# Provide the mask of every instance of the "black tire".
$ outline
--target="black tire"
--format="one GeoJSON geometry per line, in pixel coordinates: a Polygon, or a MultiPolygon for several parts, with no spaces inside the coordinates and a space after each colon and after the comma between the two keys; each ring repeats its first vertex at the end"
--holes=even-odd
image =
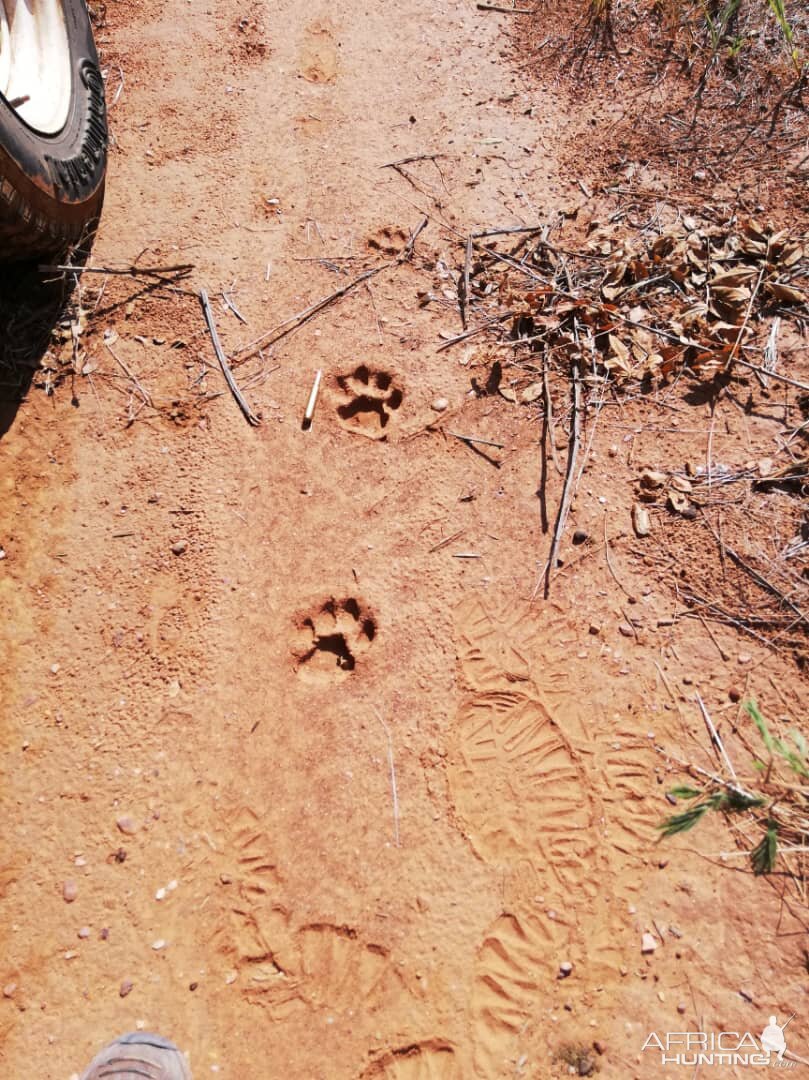
{"type": "Polygon", "coordinates": [[[81,243],[96,224],[102,203],[107,160],[108,136],[104,88],[85,0],[62,0],[69,45],[72,85],[67,120],[58,134],[45,135],[28,126],[0,93],[0,260],[13,260],[54,253],[81,243]]]}

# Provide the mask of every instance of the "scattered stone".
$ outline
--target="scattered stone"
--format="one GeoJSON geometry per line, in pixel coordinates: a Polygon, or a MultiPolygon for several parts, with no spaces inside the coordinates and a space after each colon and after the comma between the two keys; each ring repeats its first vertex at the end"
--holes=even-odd
{"type": "Polygon", "coordinates": [[[684,1015],[687,1010],[687,1004],[684,1002],[679,1002],[677,1006],[677,1010],[679,1014],[684,1015]]]}
{"type": "Polygon", "coordinates": [[[0,560],[4,559],[6,558],[6,554],[5,550],[1,547],[0,548],[0,560]]]}
{"type": "Polygon", "coordinates": [[[189,990],[193,992],[197,989],[199,983],[195,982],[191,982],[189,985],[189,990]]]}
{"type": "Polygon", "coordinates": [[[677,476],[672,476],[669,482],[672,488],[684,493],[689,493],[693,490],[691,482],[683,477],[677,476]]]}
{"type": "Polygon", "coordinates": [[[14,994],[17,988],[16,983],[10,982],[3,987],[3,996],[6,998],[11,998],[14,994]]]}
{"type": "Polygon", "coordinates": [[[733,686],[728,690],[728,697],[731,702],[736,703],[740,701],[742,695],[740,690],[737,687],[733,686]]]}
{"type": "Polygon", "coordinates": [[[79,953],[73,950],[69,950],[64,953],[64,959],[69,961],[79,956],[79,953]]]}
{"type": "Polygon", "coordinates": [[[119,989],[119,996],[124,999],[132,990],[134,986],[133,980],[126,979],[121,982],[119,989]]]}
{"type": "Polygon", "coordinates": [[[109,930],[106,926],[100,929],[100,939],[106,941],[109,937],[109,930]]]}
{"type": "Polygon", "coordinates": [[[598,1054],[602,1056],[606,1053],[607,1047],[605,1043],[601,1040],[594,1040],[593,1047],[598,1054]]]}
{"type": "Polygon", "coordinates": [[[171,545],[171,550],[174,555],[179,556],[185,553],[188,547],[188,542],[185,540],[179,540],[171,545]]]}
{"type": "Polygon", "coordinates": [[[443,397],[437,397],[432,401],[431,406],[432,409],[437,412],[444,412],[449,406],[449,402],[447,398],[443,397]]]}
{"type": "Polygon", "coordinates": [[[570,961],[566,961],[561,963],[559,967],[558,978],[567,978],[572,973],[573,969],[573,965],[570,961]]]}
{"type": "Polygon", "coordinates": [[[738,660],[739,664],[743,665],[751,663],[752,659],[752,655],[745,653],[740,653],[738,656],[738,660]]]}
{"type": "Polygon", "coordinates": [[[162,901],[166,896],[166,889],[162,887],[156,891],[155,896],[155,901],[162,901]]]}
{"type": "Polygon", "coordinates": [[[670,792],[667,792],[665,796],[666,800],[673,806],[678,806],[678,800],[676,796],[670,792]]]}
{"type": "Polygon", "coordinates": [[[575,546],[579,546],[584,543],[589,539],[589,534],[584,530],[578,529],[573,532],[572,541],[575,546]]]}
{"type": "Polygon", "coordinates": [[[160,951],[166,947],[166,941],[163,939],[158,939],[153,942],[151,947],[155,951],[160,951]]]}
{"type": "Polygon", "coordinates": [[[595,1070],[596,1065],[594,1059],[588,1055],[582,1055],[578,1061],[578,1075],[584,1077],[590,1076],[595,1070]]]}
{"type": "Polygon", "coordinates": [[[659,869],[665,869],[669,864],[669,860],[664,858],[658,861],[658,865],[659,869]]]}
{"type": "Polygon", "coordinates": [[[601,623],[594,621],[589,624],[588,631],[590,635],[596,636],[600,634],[602,628],[601,623]]]}
{"type": "MultiPolygon", "coordinates": [[[[116,819],[116,823],[118,830],[126,835],[133,835],[137,830],[137,824],[133,818],[129,815],[122,815],[116,819]]],[[[123,859],[119,859],[119,861],[123,861],[123,859]]]]}
{"type": "Polygon", "coordinates": [[[618,625],[618,630],[620,634],[626,637],[633,637],[634,633],[632,628],[627,622],[623,622],[618,625]]]}
{"type": "Polygon", "coordinates": [[[665,484],[668,478],[667,473],[646,469],[640,474],[640,486],[648,490],[652,490],[660,488],[665,484]]]}
{"type": "Polygon", "coordinates": [[[78,895],[78,888],[76,882],[72,880],[68,880],[64,882],[62,892],[63,898],[66,903],[73,903],[76,899],[78,895]]]}
{"type": "Polygon", "coordinates": [[[648,510],[641,503],[635,502],[632,508],[632,522],[635,533],[640,539],[649,535],[651,531],[651,520],[648,510]]]}
{"type": "Polygon", "coordinates": [[[641,954],[650,954],[656,951],[658,943],[654,936],[648,932],[644,932],[642,936],[641,947],[641,954]]]}
{"type": "Polygon", "coordinates": [[[78,931],[78,937],[81,939],[86,939],[90,937],[91,931],[88,926],[82,926],[78,931]]]}
{"type": "Polygon", "coordinates": [[[228,985],[235,983],[237,979],[237,972],[231,971],[226,974],[225,979],[225,983],[228,985]]]}
{"type": "Polygon", "coordinates": [[[753,995],[750,991],[743,988],[739,988],[739,993],[742,998],[752,1004],[754,1003],[754,999],[753,995]]]}
{"type": "Polygon", "coordinates": [[[230,874],[224,873],[220,873],[219,878],[221,884],[226,885],[230,885],[233,879],[230,874]]]}

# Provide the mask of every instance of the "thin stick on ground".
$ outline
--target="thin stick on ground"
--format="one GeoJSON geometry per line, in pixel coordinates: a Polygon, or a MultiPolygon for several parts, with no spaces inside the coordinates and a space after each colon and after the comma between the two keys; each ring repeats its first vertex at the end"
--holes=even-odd
{"type": "Polygon", "coordinates": [[[138,379],[121,358],[117,354],[113,349],[109,343],[105,342],[105,347],[113,357],[118,365],[136,388],[147,405],[151,407],[153,403],[148,391],[144,388],[138,379]]]}
{"type": "Polygon", "coordinates": [[[287,319],[237,351],[233,358],[233,363],[242,363],[303,325],[324,309],[363,283],[396,263],[387,261],[365,271],[333,292],[314,302],[304,309],[287,319]]]}
{"type": "Polygon", "coordinates": [[[698,691],[695,695],[695,699],[698,704],[713,744],[716,749],[724,761],[727,768],[734,783],[737,783],[737,778],[735,770],[716,728],[698,691]]]}
{"type": "Polygon", "coordinates": [[[472,237],[471,234],[467,237],[465,248],[465,258],[461,289],[459,291],[460,309],[461,321],[463,330],[467,330],[467,313],[470,296],[470,281],[472,250],[472,237]]]}
{"type": "Polygon", "coordinates": [[[394,260],[388,260],[368,269],[346,283],[335,291],[316,301],[263,334],[237,351],[233,358],[233,364],[240,364],[253,357],[257,352],[272,345],[276,342],[299,328],[330,305],[386,269],[400,265],[412,257],[416,239],[429,222],[429,218],[425,216],[411,233],[408,241],[394,260]]]}
{"type": "Polygon", "coordinates": [[[497,449],[505,449],[503,444],[475,436],[471,436],[455,432],[448,429],[444,429],[447,434],[467,443],[478,444],[483,445],[497,449]]]}
{"type": "Polygon", "coordinates": [[[186,276],[194,269],[194,264],[182,264],[153,267],[139,267],[134,264],[121,268],[90,266],[53,265],[44,264],[37,267],[40,273],[70,273],[78,275],[91,274],[96,274],[112,276],[138,276],[161,277],[167,274],[174,274],[186,276]]]}
{"type": "Polygon", "coordinates": [[[572,405],[571,434],[568,447],[568,458],[563,488],[553,532],[551,547],[544,576],[544,589],[543,594],[545,599],[549,598],[551,575],[555,565],[559,546],[566,522],[572,497],[573,481],[581,437],[581,383],[578,363],[574,361],[572,365],[572,405]]]}
{"type": "Polygon", "coordinates": [[[390,730],[378,709],[374,705],[374,711],[385,733],[388,744],[388,760],[389,764],[394,826],[394,847],[401,848],[400,835],[400,817],[392,738],[390,730]]]}
{"type": "Polygon", "coordinates": [[[259,426],[260,422],[243,396],[236,383],[219,340],[209,300],[206,292],[203,288],[198,295],[202,306],[204,315],[215,353],[230,391],[248,422],[253,426],[259,426]]]}

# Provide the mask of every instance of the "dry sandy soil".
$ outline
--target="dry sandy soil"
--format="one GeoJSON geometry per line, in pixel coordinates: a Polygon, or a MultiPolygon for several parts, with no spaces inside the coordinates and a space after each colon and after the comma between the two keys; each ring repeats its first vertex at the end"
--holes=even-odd
{"type": "MultiPolygon", "coordinates": [[[[686,617],[660,564],[661,535],[698,567],[705,535],[655,508],[653,538],[636,540],[629,520],[638,470],[705,460],[709,427],[716,457],[735,464],[776,454],[775,437],[796,422],[794,389],[748,387],[760,407],[742,411],[726,400],[712,425],[708,402],[677,398],[657,412],[637,402],[601,411],[547,601],[535,590],[550,549],[540,498],[540,408],[469,391],[485,380],[490,353],[479,337],[438,353],[443,336],[461,331],[454,288],[467,231],[574,215],[582,225],[605,210],[593,195],[592,141],[577,173],[569,136],[590,124],[588,107],[535,80],[508,42],[510,19],[463,2],[384,4],[127,0],[109,5],[98,35],[108,77],[114,143],[104,218],[91,260],[97,266],[194,264],[177,290],[85,275],[81,373],[38,384],[7,414],[0,437],[3,793],[0,1051],[4,1076],[69,1080],[114,1033],[138,1027],[163,1031],[187,1051],[196,1077],[386,1080],[568,1076],[573,1059],[609,1078],[693,1075],[640,1052],[649,1031],[754,1031],[793,1012],[789,1048],[801,1054],[809,1036],[804,911],[778,879],[753,878],[722,821],[661,845],[658,829],[677,770],[660,750],[717,769],[695,695],[699,692],[737,761],[749,755],[733,736],[742,698],[752,694],[775,724],[799,721],[806,688],[792,650],[686,617]],[[291,335],[234,369],[261,426],[246,424],[217,369],[195,291],[207,287],[228,355],[383,259],[393,264],[291,335]],[[301,417],[317,368],[324,378],[311,431],[301,417]],[[406,262],[395,258],[424,215],[430,219],[406,262]],[[443,154],[396,172],[385,163],[421,154],[443,154]],[[430,424],[502,445],[467,444],[430,424]],[[246,326],[220,301],[227,289],[246,326]]],[[[553,515],[563,480],[552,465],[543,492],[553,515]]],[[[562,463],[569,433],[562,414],[553,437],[562,463]]]]}

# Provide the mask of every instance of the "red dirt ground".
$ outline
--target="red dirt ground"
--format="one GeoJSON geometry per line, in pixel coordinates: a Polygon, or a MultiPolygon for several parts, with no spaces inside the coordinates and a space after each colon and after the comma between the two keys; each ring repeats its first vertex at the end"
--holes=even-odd
{"type": "MultiPolygon", "coordinates": [[[[550,545],[539,514],[539,408],[468,393],[491,355],[477,340],[437,353],[442,336],[460,332],[453,280],[466,231],[577,213],[582,226],[608,204],[588,200],[591,149],[575,171],[565,133],[583,124],[569,96],[532,80],[503,33],[510,19],[463,4],[281,4],[111,3],[98,35],[108,76],[115,144],[94,266],[194,263],[181,295],[122,279],[83,281],[96,306],[85,335],[87,373],[29,393],[0,441],[3,809],[0,1046],[4,1076],[69,1080],[113,1034],[139,1026],[163,1031],[188,1052],[195,1077],[386,1080],[567,1076],[577,1050],[606,1078],[660,1077],[660,1059],[640,1050],[650,1031],[753,1031],[795,1012],[788,1046],[803,1055],[809,1031],[803,907],[781,899],[783,882],[752,878],[721,820],[661,845],[657,831],[676,772],[657,748],[716,769],[694,694],[700,693],[738,762],[746,754],[731,734],[741,709],[728,695],[755,696],[773,723],[799,722],[806,689],[791,655],[722,627],[673,617],[678,606],[656,552],[633,537],[629,514],[639,470],[705,460],[709,406],[682,403],[653,415],[638,401],[600,416],[547,602],[534,592],[550,545]],[[223,386],[193,289],[208,288],[228,354],[400,248],[425,214],[412,261],[389,268],[236,372],[262,425],[250,428],[223,386]],[[436,397],[449,400],[448,428],[504,445],[491,451],[432,430],[436,397]],[[107,343],[147,390],[152,403],[128,424],[131,388],[107,343]],[[300,424],[316,368],[325,375],[311,431],[300,424]],[[410,155],[443,154],[405,167],[413,181],[382,165],[410,155]],[[218,302],[229,289],[246,327],[218,302]],[[645,932],[657,938],[654,954],[640,954],[645,932]]],[[[715,423],[714,456],[735,464],[770,456],[798,395],[749,387],[763,407],[745,415],[726,402],[715,423]]],[[[551,468],[547,496],[555,508],[562,478],[551,468]]],[[[681,554],[696,536],[678,527],[681,554]]]]}

